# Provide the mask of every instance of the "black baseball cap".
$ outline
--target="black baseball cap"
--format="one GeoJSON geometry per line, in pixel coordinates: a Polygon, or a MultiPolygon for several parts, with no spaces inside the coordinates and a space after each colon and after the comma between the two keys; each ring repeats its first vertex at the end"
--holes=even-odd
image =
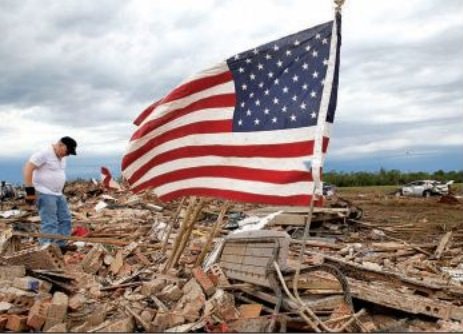
{"type": "Polygon", "coordinates": [[[76,155],[76,151],[77,143],[73,138],[67,136],[60,139],[61,143],[62,143],[66,146],[68,154],[72,155],[76,155]]]}

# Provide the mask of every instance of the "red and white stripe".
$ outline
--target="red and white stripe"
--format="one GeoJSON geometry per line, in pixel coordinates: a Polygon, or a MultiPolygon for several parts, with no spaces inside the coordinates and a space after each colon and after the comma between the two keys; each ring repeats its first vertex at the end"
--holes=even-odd
{"type": "Polygon", "coordinates": [[[113,179],[111,173],[107,167],[101,167],[101,178],[103,186],[107,189],[115,189],[119,191],[122,189],[120,185],[113,179]]]}
{"type": "MultiPolygon", "coordinates": [[[[239,201],[294,205],[309,205],[313,189],[312,174],[304,163],[314,157],[317,132],[316,127],[308,127],[269,131],[245,132],[232,132],[233,116],[235,104],[235,91],[232,75],[224,61],[218,65],[200,73],[177,87],[168,95],[147,108],[134,122],[138,127],[131,139],[122,163],[122,174],[128,181],[133,191],[138,192],[151,187],[162,200],[168,201],[180,196],[195,195],[225,198],[239,201]]],[[[327,150],[330,126],[323,128],[322,155],[327,150]]]]}

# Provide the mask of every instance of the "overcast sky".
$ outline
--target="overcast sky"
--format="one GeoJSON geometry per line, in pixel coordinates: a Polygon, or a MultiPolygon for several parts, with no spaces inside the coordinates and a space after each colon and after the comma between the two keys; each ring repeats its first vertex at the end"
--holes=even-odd
{"type": "MultiPolygon", "coordinates": [[[[133,1],[101,0],[57,1],[35,0],[28,1],[0,0],[0,143],[0,160],[23,157],[65,135],[77,138],[79,156],[111,155],[121,157],[133,130],[132,120],[151,102],[161,97],[188,76],[237,53],[317,24],[332,20],[333,6],[330,0],[291,0],[277,1],[263,0],[133,1]]],[[[454,152],[448,156],[463,155],[463,0],[347,0],[343,12],[343,38],[338,107],[328,156],[340,161],[381,156],[435,154],[454,152]]]]}

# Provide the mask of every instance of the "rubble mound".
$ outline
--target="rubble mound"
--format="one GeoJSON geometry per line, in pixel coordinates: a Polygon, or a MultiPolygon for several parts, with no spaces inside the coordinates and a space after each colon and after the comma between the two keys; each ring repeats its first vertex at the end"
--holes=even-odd
{"type": "Polygon", "coordinates": [[[443,195],[438,202],[438,203],[447,204],[455,205],[456,204],[460,204],[460,202],[455,196],[451,195],[443,195]]]}
{"type": "Polygon", "coordinates": [[[54,236],[68,241],[64,254],[55,245],[39,246],[40,220],[36,211],[27,210],[21,199],[4,202],[0,216],[0,330],[16,332],[263,332],[311,332],[315,331],[372,332],[392,329],[434,331],[460,329],[463,318],[462,237],[456,225],[445,232],[431,224],[451,211],[455,218],[447,221],[463,221],[458,207],[443,207],[420,199],[398,206],[395,200],[381,200],[369,195],[359,199],[356,192],[348,199],[324,208],[314,208],[308,233],[304,232],[310,210],[306,207],[276,207],[192,197],[163,203],[150,191],[135,195],[126,190],[108,190],[93,182],[75,182],[67,185],[66,191],[73,219],[73,233],[69,236],[54,236]],[[420,214],[421,220],[411,216],[412,207],[420,214]],[[443,212],[438,216],[429,215],[439,209],[443,212]]]}

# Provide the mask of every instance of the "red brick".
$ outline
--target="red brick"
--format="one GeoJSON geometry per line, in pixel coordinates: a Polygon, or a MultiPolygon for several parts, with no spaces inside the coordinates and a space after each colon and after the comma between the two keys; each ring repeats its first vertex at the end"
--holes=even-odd
{"type": "Polygon", "coordinates": [[[192,270],[193,275],[200,285],[207,296],[211,296],[215,291],[215,287],[213,283],[203,270],[199,267],[197,267],[192,270]]]}
{"type": "Polygon", "coordinates": [[[69,304],[68,306],[70,310],[75,311],[81,308],[86,301],[86,297],[81,294],[76,294],[69,299],[69,304]]]}
{"type": "Polygon", "coordinates": [[[239,310],[241,320],[242,319],[246,319],[255,318],[259,317],[262,309],[262,305],[260,304],[244,304],[240,306],[239,306],[238,310],[239,310]]]}
{"type": "Polygon", "coordinates": [[[41,300],[42,301],[37,301],[32,307],[29,312],[27,320],[27,325],[37,331],[40,331],[43,326],[44,325],[47,318],[48,308],[50,304],[50,302],[41,300]]]}
{"type": "Polygon", "coordinates": [[[47,315],[47,319],[44,327],[44,331],[45,331],[57,324],[62,322],[65,318],[67,313],[68,303],[68,296],[63,293],[59,292],[55,292],[53,296],[52,301],[48,309],[47,315]]]}
{"type": "Polygon", "coordinates": [[[8,321],[8,317],[5,315],[0,315],[0,331],[4,331],[6,325],[8,321]]]}
{"type": "Polygon", "coordinates": [[[22,315],[10,314],[12,315],[8,315],[8,320],[5,328],[14,332],[24,332],[27,327],[27,316],[22,315]]]}
{"type": "Polygon", "coordinates": [[[226,276],[218,264],[213,264],[209,269],[208,271],[208,275],[215,284],[215,285],[224,286],[230,286],[230,284],[226,276]]]}

